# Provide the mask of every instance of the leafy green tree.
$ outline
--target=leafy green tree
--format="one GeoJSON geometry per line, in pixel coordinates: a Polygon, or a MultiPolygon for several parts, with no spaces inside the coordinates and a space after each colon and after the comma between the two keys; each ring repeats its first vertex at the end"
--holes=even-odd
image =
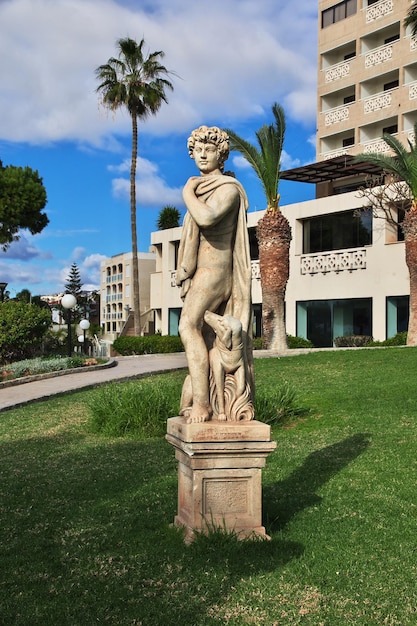
{"type": "Polygon", "coordinates": [[[171,205],[167,205],[161,210],[158,217],[157,226],[158,230],[163,230],[177,227],[180,225],[180,221],[181,215],[177,208],[171,205]]]}
{"type": "Polygon", "coordinates": [[[32,298],[30,290],[26,289],[22,290],[16,294],[15,299],[15,300],[20,302],[31,303],[31,298],[32,298]]]}
{"type": "Polygon", "coordinates": [[[380,195],[376,192],[367,193],[367,197],[371,206],[382,207],[387,214],[401,197],[401,208],[406,211],[402,226],[404,234],[406,262],[409,270],[410,280],[410,299],[409,322],[407,340],[407,345],[417,345],[417,121],[414,125],[414,141],[407,140],[409,149],[396,137],[390,134],[384,134],[383,139],[392,151],[393,155],[383,154],[359,154],[354,159],[358,161],[366,161],[380,167],[387,173],[391,175],[391,180],[394,186],[389,184],[384,187],[382,201],[380,195]],[[404,194],[402,189],[398,187],[398,193],[394,193],[396,181],[404,181],[407,195],[404,202],[404,194]]]}
{"type": "Polygon", "coordinates": [[[50,311],[24,302],[20,302],[13,300],[0,303],[0,362],[7,363],[33,357],[39,349],[45,335],[52,324],[52,320],[50,311]]]}
{"type": "Polygon", "coordinates": [[[230,129],[226,129],[230,139],[230,149],[238,151],[251,165],[263,187],[267,203],[266,212],[257,225],[257,230],[262,296],[262,314],[264,347],[268,349],[282,350],[287,348],[287,339],[285,325],[285,295],[289,274],[289,250],[291,238],[291,229],[288,221],[279,208],[279,197],[278,189],[280,177],[280,164],[286,128],[284,109],[276,103],[272,107],[274,122],[259,129],[256,133],[257,147],[239,136],[230,129]]]}
{"type": "Polygon", "coordinates": [[[415,1],[414,1],[410,8],[406,17],[404,21],[404,26],[406,27],[411,26],[411,31],[413,36],[417,36],[417,2],[415,1]]]}
{"type": "Polygon", "coordinates": [[[132,145],[130,179],[130,205],[132,249],[132,266],[134,329],[136,335],[141,335],[140,320],[140,305],[136,207],[136,172],[138,148],[138,119],[143,120],[149,116],[157,113],[163,102],[167,102],[166,89],[173,89],[173,85],[167,78],[170,72],[160,63],[165,54],[161,51],[152,52],[146,55],[144,51],[145,42],[143,38],[139,43],[129,37],[117,40],[118,58],[111,57],[106,64],[99,66],[96,70],[96,76],[99,81],[97,92],[101,93],[103,105],[112,111],[125,107],[131,117],[132,127],[132,145]]]}
{"type": "Polygon", "coordinates": [[[33,235],[41,232],[49,222],[47,215],[41,211],[46,206],[47,196],[42,179],[37,172],[28,167],[4,166],[0,160],[0,245],[5,251],[10,244],[20,238],[19,231],[27,228],[33,235]]]}

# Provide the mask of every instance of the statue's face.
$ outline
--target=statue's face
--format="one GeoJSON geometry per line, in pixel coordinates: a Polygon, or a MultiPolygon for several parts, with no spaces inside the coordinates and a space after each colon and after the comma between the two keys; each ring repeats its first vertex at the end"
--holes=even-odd
{"type": "Polygon", "coordinates": [[[193,152],[194,159],[197,166],[200,171],[205,174],[210,173],[218,169],[219,169],[219,156],[217,146],[211,143],[196,142],[193,152]]]}

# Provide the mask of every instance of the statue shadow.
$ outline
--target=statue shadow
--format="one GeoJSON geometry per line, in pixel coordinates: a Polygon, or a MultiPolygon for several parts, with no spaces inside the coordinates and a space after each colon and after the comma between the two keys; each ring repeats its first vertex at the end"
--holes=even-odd
{"type": "Polygon", "coordinates": [[[281,481],[264,487],[263,492],[263,509],[267,530],[271,534],[283,529],[296,514],[309,507],[319,505],[322,501],[322,497],[317,494],[317,490],[367,449],[370,442],[370,435],[366,433],[358,433],[341,441],[311,453],[300,467],[294,470],[288,477],[281,481]]]}

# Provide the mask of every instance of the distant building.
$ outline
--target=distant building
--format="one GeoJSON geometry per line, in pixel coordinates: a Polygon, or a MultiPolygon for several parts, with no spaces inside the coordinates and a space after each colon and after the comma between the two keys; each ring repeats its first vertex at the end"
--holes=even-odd
{"type": "MultiPolygon", "coordinates": [[[[127,327],[134,320],[132,315],[133,309],[132,263],[132,253],[122,253],[106,259],[101,263],[100,294],[100,322],[104,340],[112,341],[118,337],[123,330],[128,334],[133,334],[127,327]]],[[[146,335],[154,332],[154,314],[150,307],[150,276],[155,270],[155,253],[138,253],[139,271],[139,283],[141,315],[140,319],[142,331],[146,335]]]]}

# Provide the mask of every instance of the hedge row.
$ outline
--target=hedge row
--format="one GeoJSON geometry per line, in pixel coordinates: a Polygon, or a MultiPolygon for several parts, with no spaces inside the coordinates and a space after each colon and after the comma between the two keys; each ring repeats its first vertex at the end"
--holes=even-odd
{"type": "MultiPolygon", "coordinates": [[[[149,335],[140,337],[132,336],[125,336],[117,338],[113,344],[113,349],[119,354],[125,356],[150,354],[182,352],[184,349],[180,337],[176,336],[149,335]]],[[[287,338],[289,348],[293,349],[298,348],[309,348],[314,347],[312,343],[305,339],[288,335],[287,338]]],[[[254,341],[254,349],[262,349],[262,338],[256,338],[254,341]]]]}

